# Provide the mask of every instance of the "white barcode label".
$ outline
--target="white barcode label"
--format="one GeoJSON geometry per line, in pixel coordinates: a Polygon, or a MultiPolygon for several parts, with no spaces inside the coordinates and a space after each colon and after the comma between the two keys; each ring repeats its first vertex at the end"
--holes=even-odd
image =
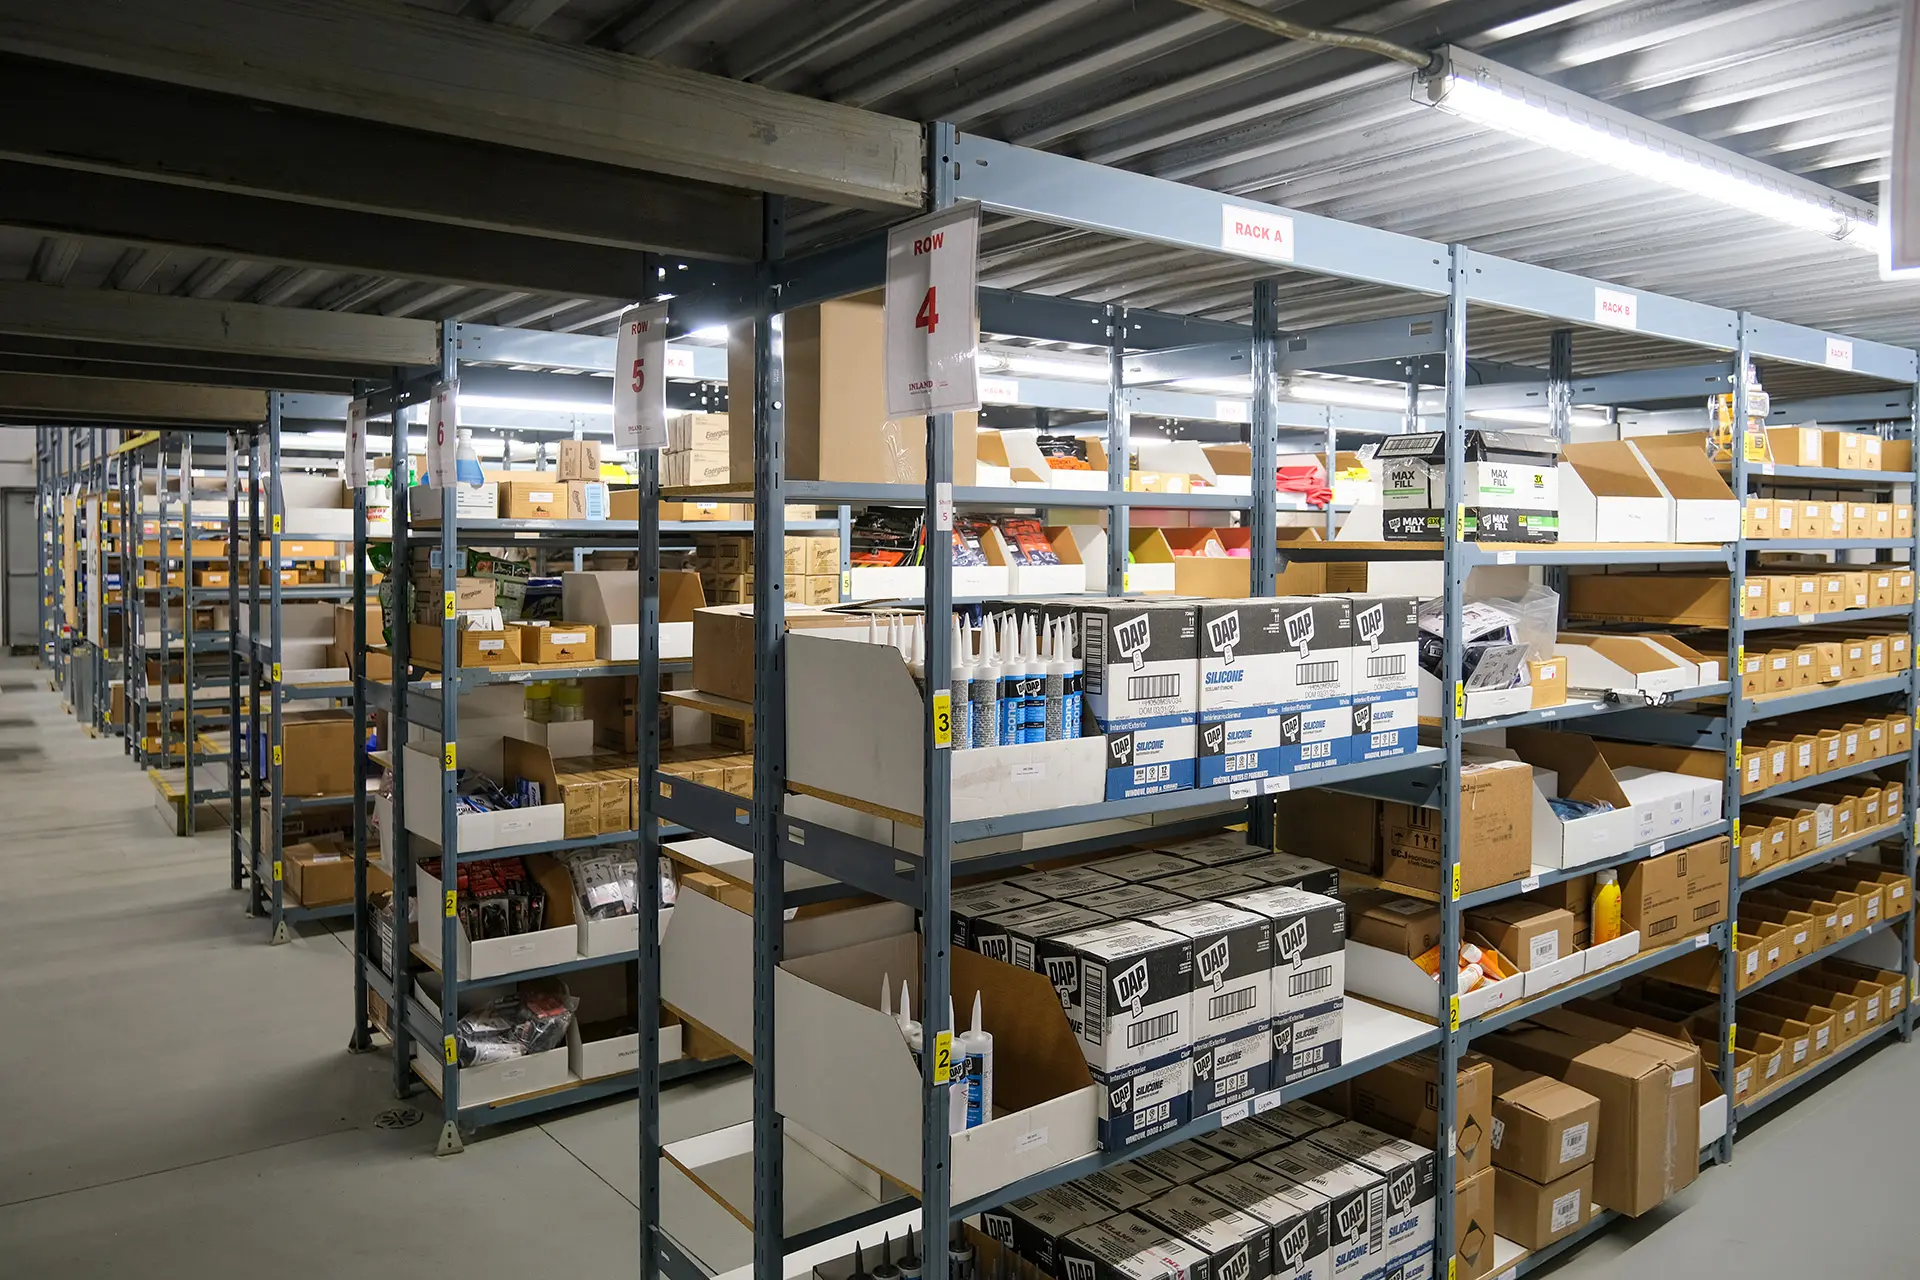
{"type": "Polygon", "coordinates": [[[504,640],[496,639],[492,640],[478,640],[477,646],[479,652],[496,652],[504,650],[504,640]]]}
{"type": "Polygon", "coordinates": [[[1492,1148],[1497,1151],[1502,1147],[1505,1129],[1505,1122],[1496,1116],[1492,1121],[1491,1134],[1492,1148]]]}
{"type": "Polygon", "coordinates": [[[1281,1090],[1274,1090],[1256,1096],[1253,1100],[1253,1109],[1255,1115],[1263,1114],[1282,1106],[1283,1094],[1281,1090]]]}
{"type": "Polygon", "coordinates": [[[1569,1229],[1578,1222],[1581,1200],[1580,1192],[1577,1188],[1553,1200],[1551,1214],[1551,1231],[1558,1232],[1569,1229]]]}
{"type": "Polygon", "coordinates": [[[1532,939],[1529,945],[1530,967],[1538,968],[1559,960],[1558,935],[1556,931],[1539,935],[1532,939]]]}
{"type": "Polygon", "coordinates": [[[1517,561],[1517,554],[1512,551],[1501,551],[1496,553],[1496,565],[1514,565],[1517,561]]]}
{"type": "Polygon", "coordinates": [[[1257,988],[1247,987],[1208,998],[1208,1021],[1213,1022],[1235,1015],[1253,1007],[1257,998],[1257,988]]]}
{"type": "Polygon", "coordinates": [[[1681,1088],[1693,1083],[1695,1076],[1695,1070],[1690,1067],[1674,1073],[1672,1080],[1672,1087],[1681,1088]]]}
{"type": "Polygon", "coordinates": [[[1263,794],[1274,794],[1287,791],[1290,785],[1290,778],[1285,775],[1263,779],[1263,794]]]}
{"type": "Polygon", "coordinates": [[[1533,875],[1522,880],[1521,885],[1521,889],[1522,893],[1531,892],[1540,888],[1541,877],[1537,875],[1533,875]]]}
{"type": "Polygon", "coordinates": [[[1127,1047],[1131,1049],[1158,1041],[1179,1034],[1179,1016],[1177,1011],[1170,1011],[1127,1025],[1127,1047]]]}
{"type": "Polygon", "coordinates": [[[1016,1141],[1014,1149],[1016,1153],[1027,1151],[1035,1148],[1048,1146],[1049,1142],[1049,1131],[1047,1127],[1040,1127],[1023,1135],[1016,1141]]]}
{"type": "Polygon", "coordinates": [[[1560,1152],[1560,1163],[1566,1164],[1584,1157],[1588,1149],[1589,1123],[1583,1122],[1566,1129],[1561,1135],[1560,1152]]]}
{"type": "Polygon", "coordinates": [[[1288,976],[1288,997],[1297,997],[1329,988],[1333,985],[1333,970],[1331,964],[1288,976]]]}
{"type": "Polygon", "coordinates": [[[585,632],[548,632],[548,638],[551,643],[557,645],[576,645],[585,643],[586,636],[585,632]]]}
{"type": "Polygon", "coordinates": [[[1255,779],[1242,782],[1234,782],[1229,785],[1229,795],[1231,799],[1253,798],[1258,792],[1258,785],[1255,779]]]}
{"type": "Polygon", "coordinates": [[[1664,839],[1652,843],[1649,847],[1649,856],[1658,856],[1665,853],[1667,847],[1667,843],[1664,839]]]}

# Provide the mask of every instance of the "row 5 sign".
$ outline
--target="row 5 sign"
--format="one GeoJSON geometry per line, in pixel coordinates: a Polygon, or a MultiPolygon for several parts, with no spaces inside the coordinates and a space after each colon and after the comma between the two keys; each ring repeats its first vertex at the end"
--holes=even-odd
{"type": "Polygon", "coordinates": [[[613,394],[613,441],[615,450],[664,450],[668,442],[665,395],[668,372],[667,357],[668,304],[661,302],[630,307],[621,315],[617,337],[613,394]]]}
{"type": "Polygon", "coordinates": [[[977,270],[979,206],[970,202],[892,227],[888,239],[884,308],[886,408],[889,415],[918,415],[974,410],[981,406],[978,381],[977,270]]]}

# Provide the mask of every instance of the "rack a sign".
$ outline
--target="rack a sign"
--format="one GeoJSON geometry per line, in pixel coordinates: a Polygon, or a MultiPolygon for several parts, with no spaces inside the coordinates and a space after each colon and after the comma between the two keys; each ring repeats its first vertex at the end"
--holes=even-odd
{"type": "Polygon", "coordinates": [[[884,310],[886,403],[888,415],[917,415],[974,410],[980,407],[978,382],[977,263],[980,206],[968,203],[898,225],[889,232],[884,310]]]}

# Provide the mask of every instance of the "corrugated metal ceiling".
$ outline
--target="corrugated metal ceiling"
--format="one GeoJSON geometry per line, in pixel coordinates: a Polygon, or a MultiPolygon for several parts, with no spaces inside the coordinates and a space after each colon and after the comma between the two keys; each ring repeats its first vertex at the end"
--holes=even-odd
{"type": "MultiPolygon", "coordinates": [[[[1169,0],[432,0],[428,7],[911,118],[947,120],[988,135],[1635,286],[1909,346],[1920,346],[1920,285],[1882,283],[1869,256],[1517,141],[1412,103],[1407,68],[1343,50],[1286,42],[1169,0]]],[[[1888,0],[1302,0],[1270,6],[1299,21],[1350,26],[1422,48],[1450,41],[1871,201],[1887,166],[1899,6],[1888,0]]],[[[167,255],[0,232],[0,273],[85,287],[131,287],[304,306],[581,329],[605,329],[613,309],[603,301],[527,296],[184,255],[167,255]]],[[[1256,267],[1004,219],[989,230],[982,283],[1243,320],[1256,267]]],[[[1428,308],[1431,302],[1339,282],[1293,276],[1283,296],[1283,322],[1292,327],[1428,308]]],[[[1475,327],[1475,354],[1544,365],[1546,325],[1499,316],[1475,327]]],[[[1580,371],[1685,358],[1623,336],[1576,341],[1580,371]]],[[[794,239],[829,239],[871,222],[831,210],[796,210],[794,239]]]]}

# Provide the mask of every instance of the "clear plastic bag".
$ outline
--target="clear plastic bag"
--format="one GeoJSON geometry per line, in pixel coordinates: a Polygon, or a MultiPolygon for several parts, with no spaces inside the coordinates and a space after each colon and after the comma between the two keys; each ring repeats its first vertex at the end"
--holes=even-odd
{"type": "Polygon", "coordinates": [[[458,1020],[455,1031],[459,1065],[463,1068],[506,1061],[564,1046],[578,1000],[563,989],[556,992],[515,993],[495,1000],[458,1020]]]}
{"type": "Polygon", "coordinates": [[[572,878],[576,900],[590,918],[599,919],[633,915],[638,909],[638,869],[636,848],[632,846],[608,846],[599,848],[575,850],[562,855],[572,878]]]}

